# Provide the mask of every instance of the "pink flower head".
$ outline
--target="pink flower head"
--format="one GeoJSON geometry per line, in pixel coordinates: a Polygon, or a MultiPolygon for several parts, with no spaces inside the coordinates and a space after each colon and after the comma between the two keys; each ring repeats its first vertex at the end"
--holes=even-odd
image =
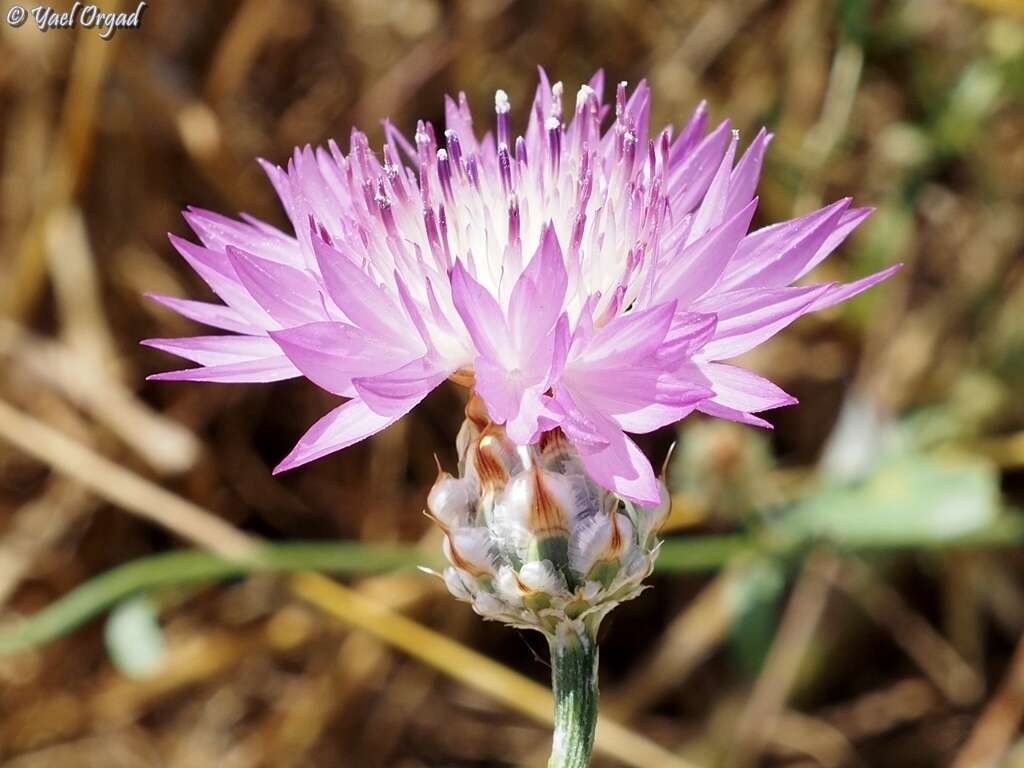
{"type": "Polygon", "coordinates": [[[678,133],[670,126],[649,138],[650,89],[642,81],[627,98],[625,83],[617,86],[613,107],[602,102],[603,73],[596,74],[565,109],[561,82],[551,85],[542,70],[524,136],[512,137],[507,96],[496,93],[496,130],[478,137],[465,97],[446,99],[446,129],[440,140],[431,123],[419,122],[411,142],[388,122],[382,155],[373,154],[365,134],[353,131],[347,156],[332,140],[326,148],[297,148],[285,168],[263,163],[296,233],[288,234],[244,215],[240,221],[192,208],[184,214],[202,245],[171,236],[172,243],[224,303],[153,297],[189,318],[230,333],[144,342],[201,365],[158,375],[154,379],[260,383],[300,376],[347,400],[316,422],[275,471],[292,468],[362,440],[399,419],[448,377],[473,387],[514,442],[527,445],[557,426],[576,446],[595,481],[639,503],[657,503],[660,491],[650,464],[626,433],[645,433],[678,421],[694,410],[758,426],[770,426],[754,413],[796,402],[780,388],[750,371],[721,362],[753,349],[802,315],[841,302],[894,273],[896,266],[850,284],[792,285],[825,259],[870,212],[844,199],[804,216],[748,233],[757,202],[754,192],[770,134],[762,130],[736,161],[737,137],[727,120],[708,132],[704,103],[678,133]]]}

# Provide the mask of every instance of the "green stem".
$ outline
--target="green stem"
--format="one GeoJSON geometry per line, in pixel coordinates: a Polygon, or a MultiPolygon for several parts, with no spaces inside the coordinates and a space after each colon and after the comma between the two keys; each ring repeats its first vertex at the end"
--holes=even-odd
{"type": "MultiPolygon", "coordinates": [[[[257,557],[245,560],[232,560],[201,550],[180,550],[146,557],[124,564],[90,579],[31,616],[0,625],[0,657],[44,644],[64,635],[130,595],[155,588],[210,582],[261,572],[285,572],[309,570],[340,575],[353,575],[394,571],[422,564],[443,567],[437,554],[414,545],[391,544],[385,545],[348,541],[314,542],[292,541],[263,544],[257,557]]],[[[710,571],[719,568],[743,553],[761,549],[762,545],[755,537],[744,533],[674,537],[663,541],[655,568],[662,573],[710,571]]],[[[1012,512],[985,528],[953,541],[901,549],[932,550],[980,547],[1019,546],[1024,540],[1024,520],[1020,513],[1012,512]]],[[[894,547],[877,547],[886,552],[894,547]]]]}
{"type": "Polygon", "coordinates": [[[311,570],[337,574],[363,574],[395,571],[425,563],[440,565],[435,554],[411,545],[376,545],[357,542],[289,542],[263,545],[252,559],[232,559],[202,550],[178,550],[138,559],[114,568],[85,582],[33,615],[0,626],[0,657],[44,644],[64,635],[116,603],[137,592],[163,587],[206,583],[262,572],[288,572],[311,570]]]}
{"type": "Polygon", "coordinates": [[[555,701],[553,746],[548,768],[585,768],[589,766],[595,733],[598,709],[598,648],[596,640],[592,634],[578,625],[565,624],[559,627],[557,634],[549,640],[551,659],[553,692],[555,701]]]}

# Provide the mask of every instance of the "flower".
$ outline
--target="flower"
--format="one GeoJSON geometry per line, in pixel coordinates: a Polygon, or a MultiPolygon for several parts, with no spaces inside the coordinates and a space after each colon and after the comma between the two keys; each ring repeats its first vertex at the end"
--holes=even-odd
{"type": "Polygon", "coordinates": [[[642,81],[627,98],[626,84],[617,85],[612,123],[607,130],[601,71],[579,89],[571,115],[563,119],[563,88],[541,73],[526,132],[513,139],[507,94],[495,95],[496,130],[478,137],[465,96],[445,101],[447,127],[440,142],[431,123],[419,122],[411,143],[389,122],[379,159],[363,133],[353,131],[347,156],[331,141],[326,148],[297,148],[285,168],[262,163],[294,227],[294,236],[244,215],[239,221],[194,208],[184,212],[201,245],[171,235],[172,244],[217,294],[223,305],[154,296],[181,314],[229,334],[143,342],[198,363],[200,367],[159,374],[154,379],[259,383],[300,376],[347,400],[315,423],[275,471],[300,465],[368,437],[402,417],[446,378],[473,387],[513,444],[532,444],[558,426],[575,447],[587,472],[598,484],[640,504],[658,504],[659,487],[650,464],[627,433],[645,433],[680,420],[694,410],[758,426],[770,426],[755,414],[796,400],[754,372],[723,363],[763,342],[802,315],[836,304],[891,275],[899,265],[849,284],[792,285],[828,256],[870,212],[845,199],[796,219],[747,233],[758,201],[753,195],[770,135],[762,129],[736,162],[737,136],[727,120],[709,132],[703,102],[678,134],[670,127],[649,138],[650,90],[642,81]]]}

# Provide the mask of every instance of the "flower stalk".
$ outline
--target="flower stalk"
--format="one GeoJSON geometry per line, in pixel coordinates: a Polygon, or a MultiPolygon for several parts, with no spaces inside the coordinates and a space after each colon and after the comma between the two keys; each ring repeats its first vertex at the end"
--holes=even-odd
{"type": "Polygon", "coordinates": [[[596,639],[582,624],[574,622],[560,626],[554,636],[549,637],[552,674],[552,685],[555,701],[552,751],[547,768],[584,768],[589,765],[594,740],[598,710],[598,665],[599,651],[596,639]]]}
{"type": "Polygon", "coordinates": [[[597,485],[584,469],[578,451],[559,430],[548,431],[536,445],[516,445],[503,426],[492,422],[481,399],[474,395],[466,406],[466,419],[458,437],[459,477],[441,471],[428,499],[429,515],[445,533],[444,552],[450,564],[442,576],[452,595],[471,604],[483,618],[541,632],[549,643],[555,704],[555,728],[550,767],[569,768],[589,765],[598,711],[596,638],[601,621],[615,606],[640,594],[660,548],[657,533],[669,510],[668,495],[662,486],[662,503],[654,507],[639,506],[597,485]]]}

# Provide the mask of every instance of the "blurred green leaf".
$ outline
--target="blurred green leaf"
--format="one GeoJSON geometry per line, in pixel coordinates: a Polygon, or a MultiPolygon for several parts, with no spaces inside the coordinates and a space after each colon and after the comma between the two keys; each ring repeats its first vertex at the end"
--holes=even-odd
{"type": "Polygon", "coordinates": [[[893,547],[948,543],[985,527],[994,521],[999,511],[997,471],[985,461],[971,459],[940,459],[915,454],[891,460],[858,484],[840,487],[829,487],[804,499],[785,518],[790,531],[800,537],[825,537],[842,546],[859,547],[893,547]]]}
{"type": "Polygon", "coordinates": [[[870,16],[870,4],[865,0],[840,0],[836,6],[836,15],[839,28],[845,36],[861,44],[867,39],[871,29],[870,16]]]}
{"type": "Polygon", "coordinates": [[[165,639],[158,621],[157,611],[151,600],[145,596],[136,596],[121,603],[112,611],[104,627],[104,638],[108,654],[113,664],[126,675],[133,677],[150,677],[159,670],[165,653],[165,639]]]}
{"type": "Polygon", "coordinates": [[[735,664],[746,675],[754,677],[760,670],[770,649],[778,624],[781,599],[787,585],[786,571],[782,561],[775,558],[759,558],[752,563],[744,578],[737,586],[732,596],[736,600],[735,619],[731,626],[728,647],[735,664]]]}
{"type": "Polygon", "coordinates": [[[965,69],[951,92],[945,109],[939,117],[934,127],[934,135],[940,145],[950,152],[959,153],[976,141],[978,136],[984,129],[985,121],[995,109],[1003,86],[1002,74],[997,66],[986,60],[971,62],[965,69]]]}

